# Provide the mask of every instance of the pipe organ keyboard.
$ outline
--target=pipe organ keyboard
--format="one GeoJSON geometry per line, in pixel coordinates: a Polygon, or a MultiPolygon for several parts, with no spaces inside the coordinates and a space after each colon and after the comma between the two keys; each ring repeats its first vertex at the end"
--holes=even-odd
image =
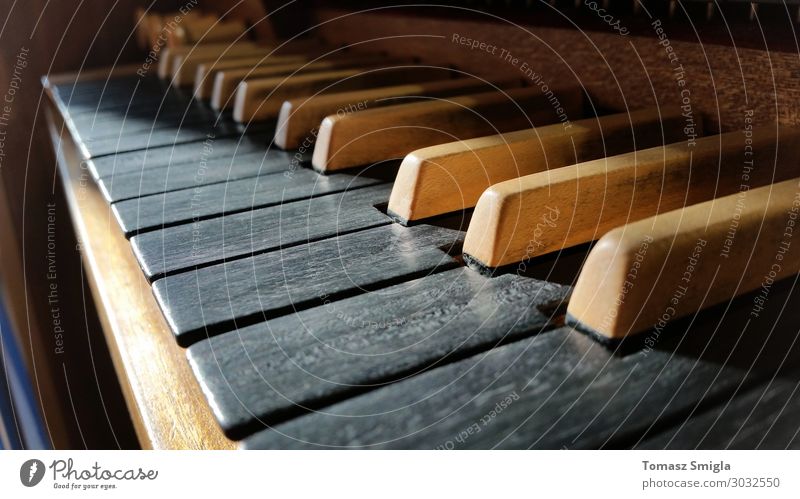
{"type": "Polygon", "coordinates": [[[800,130],[782,123],[758,124],[747,135],[696,119],[697,140],[687,141],[680,106],[603,107],[588,86],[576,81],[551,82],[548,90],[517,77],[480,78],[462,67],[431,64],[414,57],[338,46],[316,39],[269,43],[235,41],[242,27],[228,26],[205,44],[195,44],[196,34],[160,53],[157,75],[132,68],[44,80],[55,109],[53,130],[57,148],[72,147],[111,213],[110,231],[121,231],[158,307],[205,400],[197,411],[209,411],[225,438],[244,448],[348,447],[405,448],[788,447],[797,447],[798,318],[792,308],[800,255],[792,241],[800,205],[800,130]]]}

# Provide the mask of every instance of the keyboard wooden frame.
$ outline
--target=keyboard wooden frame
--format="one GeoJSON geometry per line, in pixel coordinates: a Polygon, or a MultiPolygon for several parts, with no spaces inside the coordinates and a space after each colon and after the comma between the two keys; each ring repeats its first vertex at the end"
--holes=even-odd
{"type": "Polygon", "coordinates": [[[177,344],[127,241],[102,195],[87,169],[83,167],[78,148],[64,123],[62,110],[58,109],[52,85],[69,81],[96,79],[135,73],[135,67],[125,66],[114,70],[104,69],[81,73],[50,76],[43,83],[49,98],[47,113],[49,131],[57,154],[59,175],[66,194],[70,215],[74,224],[87,276],[109,349],[141,447],[151,449],[234,449],[237,443],[224,436],[216,422],[185,357],[185,350],[177,344]]]}

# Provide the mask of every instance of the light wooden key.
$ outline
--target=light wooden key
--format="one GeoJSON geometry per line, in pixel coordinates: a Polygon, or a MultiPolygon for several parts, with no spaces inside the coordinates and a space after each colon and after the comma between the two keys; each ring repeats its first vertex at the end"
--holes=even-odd
{"type": "Polygon", "coordinates": [[[179,43],[179,40],[170,36],[170,32],[175,30],[179,23],[184,24],[192,24],[205,17],[211,19],[215,19],[213,17],[204,15],[195,10],[191,10],[185,13],[175,11],[167,13],[153,12],[143,8],[137,8],[134,15],[134,20],[137,24],[137,35],[141,37],[139,41],[143,49],[151,50],[155,47],[160,47],[166,44],[167,48],[179,43]]]}
{"type": "Polygon", "coordinates": [[[497,91],[386,107],[342,115],[328,116],[322,123],[318,134],[312,162],[315,169],[327,172],[401,157],[418,148],[501,132],[529,128],[533,125],[553,123],[580,116],[582,112],[582,91],[575,86],[554,91],[555,104],[549,94],[543,94],[538,87],[512,89],[507,92],[497,91]]]}
{"type": "MultiPolygon", "coordinates": [[[[418,83],[347,92],[302,97],[285,101],[281,108],[277,123],[274,144],[285,149],[296,149],[307,139],[313,140],[317,129],[324,118],[329,115],[347,113],[402,103],[413,97],[446,97],[492,89],[491,83],[471,78],[462,78],[454,80],[418,83]]],[[[506,88],[519,85],[511,81],[502,81],[495,84],[498,88],[506,88]]]]}
{"type": "Polygon", "coordinates": [[[302,54],[282,55],[271,55],[265,54],[260,56],[238,57],[231,59],[218,60],[202,62],[198,65],[194,80],[194,94],[196,98],[203,100],[211,98],[213,89],[214,81],[218,72],[230,69],[242,69],[260,67],[271,67],[283,65],[302,63],[307,60],[307,56],[302,54]]]}
{"type": "MultiPolygon", "coordinates": [[[[782,307],[782,302],[769,303],[770,291],[775,281],[800,273],[800,251],[794,240],[800,214],[800,179],[794,179],[745,191],[641,220],[618,228],[604,235],[591,251],[579,277],[568,306],[568,321],[606,341],[649,330],[659,334],[670,322],[752,291],[758,290],[745,306],[750,308],[748,319],[757,319],[767,306],[782,307]]],[[[794,163],[794,158],[781,167],[794,163]]]]}
{"type": "Polygon", "coordinates": [[[187,45],[201,43],[208,43],[231,42],[242,38],[247,28],[242,20],[236,19],[221,20],[213,16],[206,16],[204,17],[191,18],[187,21],[183,21],[177,24],[175,28],[168,31],[169,42],[169,46],[187,45]]]}
{"type": "Polygon", "coordinates": [[[222,60],[232,60],[243,57],[251,57],[260,56],[266,60],[272,56],[301,55],[307,58],[321,50],[318,40],[310,39],[308,40],[300,40],[270,45],[258,45],[251,49],[244,48],[239,50],[228,51],[218,54],[202,54],[192,53],[182,56],[177,56],[173,62],[173,73],[172,84],[179,86],[190,86],[194,85],[197,68],[201,63],[222,60]]]}
{"type": "Polygon", "coordinates": [[[233,115],[234,120],[241,123],[265,120],[277,117],[284,100],[326,91],[334,92],[385,86],[401,83],[430,80],[438,80],[448,77],[447,72],[435,67],[396,66],[395,67],[361,68],[343,69],[296,76],[246,80],[240,83],[236,91],[233,115]]]}
{"type": "Polygon", "coordinates": [[[404,158],[396,179],[388,207],[390,214],[403,224],[447,213],[474,207],[483,191],[498,182],[580,162],[680,140],[682,132],[680,112],[671,112],[653,108],[627,113],[622,113],[572,122],[570,127],[557,124],[439,145],[413,151],[404,158]]]}
{"type": "Polygon", "coordinates": [[[361,55],[351,55],[327,58],[306,63],[297,63],[283,67],[266,66],[262,65],[232,68],[215,71],[211,94],[211,107],[217,111],[221,111],[232,108],[234,103],[234,95],[239,84],[244,80],[270,78],[280,75],[295,74],[299,75],[310,72],[320,72],[326,70],[375,66],[382,63],[386,64],[386,56],[367,54],[361,55]]]}
{"type": "Polygon", "coordinates": [[[759,186],[777,180],[783,180],[800,174],[800,164],[795,159],[800,153],[800,130],[783,128],[776,139],[774,128],[754,129],[751,143],[739,132],[701,138],[691,147],[686,141],[551,170],[499,183],[484,192],[478,202],[467,232],[464,248],[465,257],[471,265],[490,269],[527,261],[534,257],[594,240],[615,227],[660,213],[736,192],[745,177],[750,186],[759,186]],[[786,162],[779,170],[774,165],[786,162]]]}
{"type": "Polygon", "coordinates": [[[253,42],[240,42],[235,44],[227,43],[219,43],[185,46],[180,46],[164,48],[159,55],[158,66],[158,76],[162,79],[166,79],[170,77],[173,71],[175,58],[187,55],[193,53],[199,56],[218,56],[223,53],[246,53],[247,50],[253,50],[257,45],[253,42]]]}
{"type": "Polygon", "coordinates": [[[170,84],[177,86],[188,86],[194,84],[194,78],[196,74],[197,68],[202,62],[224,61],[242,57],[259,56],[264,57],[274,50],[274,46],[261,46],[255,45],[248,47],[239,47],[238,44],[231,44],[228,50],[216,51],[201,51],[195,50],[182,54],[177,54],[173,56],[171,71],[171,77],[170,84]]]}

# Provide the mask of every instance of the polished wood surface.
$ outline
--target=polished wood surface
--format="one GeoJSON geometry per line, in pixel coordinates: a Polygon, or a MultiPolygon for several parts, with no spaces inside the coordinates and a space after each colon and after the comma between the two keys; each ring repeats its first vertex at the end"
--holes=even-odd
{"type": "Polygon", "coordinates": [[[250,66],[223,69],[215,72],[211,97],[211,108],[220,111],[232,108],[234,104],[234,96],[239,84],[248,79],[260,79],[273,77],[279,75],[294,75],[298,76],[308,73],[313,73],[336,69],[366,67],[380,63],[384,58],[379,56],[367,54],[363,55],[349,55],[306,62],[290,63],[277,66],[271,66],[267,64],[258,64],[250,66]]]}
{"type": "Polygon", "coordinates": [[[371,67],[360,67],[327,71],[317,73],[258,79],[246,79],[238,85],[234,100],[233,119],[241,124],[277,118],[284,101],[287,99],[312,95],[325,92],[334,92],[361,89],[367,90],[376,87],[430,80],[440,80],[448,77],[447,73],[437,68],[417,67],[389,63],[371,67]]]}
{"type": "Polygon", "coordinates": [[[245,57],[261,56],[265,61],[270,61],[273,56],[280,62],[280,57],[295,54],[303,55],[304,60],[319,52],[321,46],[319,41],[312,39],[293,40],[279,43],[256,45],[252,47],[239,47],[241,43],[231,44],[231,49],[216,55],[193,51],[189,54],[176,56],[173,62],[172,84],[179,86],[194,86],[198,68],[203,63],[218,61],[229,61],[245,57]]]}
{"type": "Polygon", "coordinates": [[[320,171],[333,171],[402,157],[414,150],[438,144],[473,138],[495,133],[528,128],[532,126],[555,123],[567,117],[579,117],[582,112],[583,95],[578,87],[554,89],[553,93],[558,99],[558,108],[552,106],[549,97],[536,86],[507,90],[476,93],[449,98],[389,106],[347,114],[332,115],[325,118],[318,133],[312,160],[314,168],[320,171]]]}
{"type": "Polygon", "coordinates": [[[747,186],[754,187],[800,175],[800,165],[796,160],[800,152],[800,130],[785,126],[776,136],[775,129],[766,127],[754,129],[751,144],[746,145],[741,131],[701,138],[693,146],[685,141],[554,169],[495,184],[481,195],[467,231],[463,250],[477,264],[491,269],[528,260],[534,257],[595,240],[615,227],[660,213],[736,192],[743,183],[743,158],[752,159],[759,173],[747,173],[747,186]],[[746,155],[746,147],[752,147],[752,155],[746,155]]]}
{"type": "Polygon", "coordinates": [[[94,183],[86,181],[86,172],[81,170],[81,164],[75,144],[59,123],[60,118],[54,110],[50,128],[52,137],[59,150],[59,170],[63,180],[71,215],[81,244],[83,257],[93,296],[98,305],[100,317],[114,364],[142,447],[157,449],[226,449],[234,447],[234,443],[222,435],[191,372],[183,350],[176,343],[126,240],[113,217],[111,210],[94,183]]]}
{"type": "Polygon", "coordinates": [[[483,191],[495,183],[580,162],[630,151],[637,147],[644,148],[680,140],[680,123],[682,118],[678,112],[662,112],[657,109],[647,109],[628,113],[622,113],[572,122],[570,127],[557,124],[433,146],[413,151],[404,158],[396,178],[388,208],[393,216],[405,223],[474,207],[483,191]]]}
{"type": "MultiPolygon", "coordinates": [[[[490,88],[488,83],[476,79],[461,78],[453,80],[437,81],[385,87],[296,98],[285,101],[281,108],[276,127],[275,144],[284,149],[298,149],[304,140],[310,137],[326,116],[353,112],[412,101],[418,98],[444,97],[472,93],[490,88]]],[[[501,88],[511,86],[510,82],[500,82],[496,84],[501,88]]]]}
{"type": "Polygon", "coordinates": [[[195,45],[187,52],[178,54],[174,48],[171,65],[171,78],[170,83],[176,86],[188,86],[193,85],[197,69],[200,63],[218,60],[230,60],[238,57],[259,55],[265,56],[276,47],[255,45],[246,42],[230,43],[225,49],[216,49],[204,50],[205,45],[195,45]]]}
{"type": "Polygon", "coordinates": [[[192,53],[194,57],[199,57],[218,56],[224,53],[232,53],[250,50],[257,45],[252,42],[239,42],[235,44],[227,43],[213,43],[198,45],[179,46],[166,48],[162,49],[158,57],[158,76],[163,79],[169,78],[173,74],[175,60],[179,57],[185,56],[192,53]]]}
{"type": "MultiPolygon", "coordinates": [[[[768,290],[773,282],[800,272],[800,250],[791,244],[794,222],[800,212],[800,179],[794,179],[754,189],[662,214],[615,229],[601,238],[589,254],[570,299],[567,311],[572,322],[602,336],[615,339],[654,328],[663,328],[664,324],[754,290],[766,283],[768,290]]],[[[751,304],[751,318],[757,318],[766,301],[765,295],[757,294],[751,304]]]]}
{"type": "Polygon", "coordinates": [[[261,65],[266,66],[271,66],[303,62],[307,58],[302,55],[286,55],[276,56],[272,55],[268,57],[265,53],[264,55],[245,57],[238,57],[231,59],[202,62],[198,65],[194,80],[194,94],[196,98],[203,100],[210,99],[212,95],[213,86],[217,73],[223,70],[230,69],[243,69],[256,67],[261,65]]]}

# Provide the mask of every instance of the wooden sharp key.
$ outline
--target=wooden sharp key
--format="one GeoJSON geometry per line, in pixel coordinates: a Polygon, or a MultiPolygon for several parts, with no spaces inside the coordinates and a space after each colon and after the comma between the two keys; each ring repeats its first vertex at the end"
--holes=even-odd
{"type": "MultiPolygon", "coordinates": [[[[353,112],[406,102],[415,97],[427,98],[434,97],[445,97],[490,90],[492,84],[472,78],[461,78],[457,80],[428,82],[377,88],[368,90],[325,94],[288,100],[283,103],[278,118],[274,144],[284,149],[297,149],[309,136],[313,141],[315,131],[325,116],[353,112]]],[[[514,86],[511,80],[494,84],[501,89],[514,86]]]]}
{"type": "Polygon", "coordinates": [[[418,148],[496,133],[529,128],[534,125],[565,121],[581,114],[583,98],[579,87],[562,88],[551,94],[543,94],[539,88],[529,87],[502,92],[498,91],[386,107],[349,114],[328,116],[322,123],[318,134],[312,162],[317,170],[327,172],[401,157],[418,148]]]}
{"type": "MultiPolygon", "coordinates": [[[[159,55],[158,66],[158,78],[165,79],[169,78],[173,70],[175,59],[180,56],[184,56],[191,53],[199,55],[214,55],[218,56],[223,53],[242,53],[248,49],[251,50],[258,46],[252,42],[239,42],[235,44],[227,43],[216,43],[199,45],[170,47],[163,49],[159,55]]],[[[266,48],[262,46],[262,51],[266,48]]]]}
{"type": "Polygon", "coordinates": [[[180,22],[175,28],[168,31],[169,42],[169,46],[174,46],[201,43],[231,42],[244,36],[247,29],[245,25],[241,20],[235,19],[231,19],[223,21],[212,16],[197,17],[190,22],[180,22]]]}
{"type": "Polygon", "coordinates": [[[395,182],[388,208],[391,215],[403,224],[431,217],[474,207],[483,191],[498,182],[580,162],[677,141],[682,133],[680,112],[666,112],[653,108],[638,111],[576,121],[566,128],[562,124],[557,124],[439,145],[413,151],[404,158],[395,182]]]}
{"type": "Polygon", "coordinates": [[[774,128],[761,128],[753,130],[752,141],[746,141],[741,131],[700,138],[693,146],[687,141],[559,168],[498,183],[483,193],[477,204],[466,235],[464,253],[469,264],[484,270],[525,262],[534,257],[597,239],[615,227],[660,213],[736,192],[744,180],[752,187],[800,175],[800,164],[795,159],[800,153],[800,130],[786,127],[776,136],[774,128]]]}
{"type": "Polygon", "coordinates": [[[219,60],[232,60],[240,57],[259,56],[266,58],[272,54],[281,55],[296,53],[305,53],[316,49],[320,46],[316,40],[302,40],[300,41],[271,46],[258,45],[250,46],[240,46],[240,43],[229,45],[229,49],[219,52],[191,51],[185,54],[175,55],[172,64],[172,85],[183,86],[193,85],[198,66],[203,62],[211,62],[219,60]]]}
{"type": "Polygon", "coordinates": [[[260,67],[273,67],[277,66],[302,63],[308,60],[307,56],[299,54],[292,55],[268,56],[264,55],[247,57],[241,57],[202,62],[198,66],[195,74],[194,83],[194,94],[197,99],[205,100],[211,98],[213,90],[214,81],[218,72],[231,69],[242,69],[260,67]]]}
{"type": "Polygon", "coordinates": [[[303,75],[246,80],[240,83],[236,90],[233,117],[235,121],[242,123],[264,120],[277,117],[284,100],[314,94],[320,92],[335,92],[394,85],[394,84],[443,79],[450,76],[449,72],[433,67],[394,66],[394,67],[360,68],[343,69],[303,75]]]}
{"type": "Polygon", "coordinates": [[[660,330],[676,319],[760,288],[749,304],[751,318],[757,318],[765,305],[773,282],[797,274],[800,270],[800,250],[791,244],[800,211],[800,179],[794,179],[745,191],[641,220],[618,228],[604,235],[591,251],[579,277],[568,307],[569,322],[603,339],[617,339],[654,328],[660,330]]]}
{"type": "Polygon", "coordinates": [[[239,84],[248,79],[257,79],[270,78],[281,75],[295,74],[299,75],[311,72],[321,72],[325,70],[365,67],[374,66],[385,62],[384,56],[366,54],[331,58],[304,63],[287,64],[283,66],[265,66],[259,65],[255,66],[225,69],[215,72],[211,93],[211,107],[219,112],[233,107],[235,93],[239,84]]]}

